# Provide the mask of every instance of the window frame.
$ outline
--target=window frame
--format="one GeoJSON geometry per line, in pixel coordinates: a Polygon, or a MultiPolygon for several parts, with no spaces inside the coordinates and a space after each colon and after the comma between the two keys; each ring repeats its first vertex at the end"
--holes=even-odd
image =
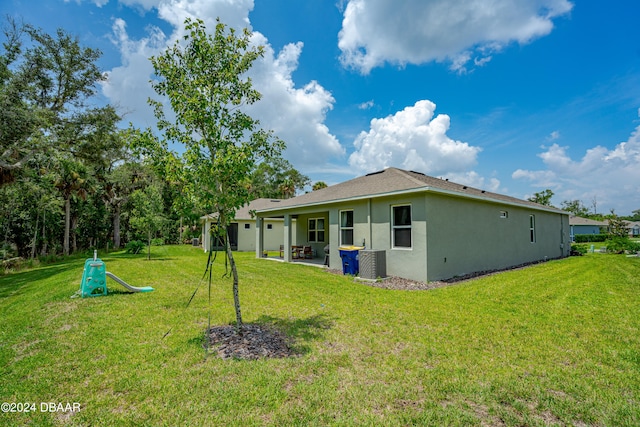
{"type": "MultiPolygon", "coordinates": [[[[345,246],[349,245],[353,246],[355,241],[354,230],[354,223],[355,225],[354,216],[354,209],[345,209],[343,210],[339,210],[339,224],[338,222],[339,230],[339,246],[345,246]],[[344,212],[346,214],[350,212],[351,214],[351,226],[343,226],[342,216],[344,212]],[[349,243],[343,241],[343,231],[348,231],[351,230],[351,242],[349,243]]],[[[348,223],[348,219],[346,222],[348,223]]]]}
{"type": "Polygon", "coordinates": [[[403,204],[399,204],[391,205],[390,232],[391,230],[391,248],[401,250],[413,250],[413,226],[412,203],[405,203],[403,204]],[[402,207],[409,207],[409,225],[395,225],[395,209],[402,207]],[[396,230],[404,230],[408,228],[410,232],[409,236],[410,242],[410,246],[400,246],[396,245],[396,230]]]}
{"type": "Polygon", "coordinates": [[[309,243],[324,243],[326,240],[326,228],[325,230],[326,219],[323,217],[316,217],[312,218],[308,218],[307,238],[309,243]],[[323,228],[318,228],[318,221],[321,220],[323,224],[323,228]],[[311,239],[311,232],[313,232],[315,236],[315,239],[311,239]],[[311,226],[311,221],[315,222],[313,229],[311,226]],[[319,238],[319,232],[322,232],[322,239],[319,238]]]}
{"type": "Polygon", "coordinates": [[[536,238],[536,232],[535,215],[531,214],[530,216],[529,214],[529,227],[530,243],[536,243],[537,239],[536,238]]]}

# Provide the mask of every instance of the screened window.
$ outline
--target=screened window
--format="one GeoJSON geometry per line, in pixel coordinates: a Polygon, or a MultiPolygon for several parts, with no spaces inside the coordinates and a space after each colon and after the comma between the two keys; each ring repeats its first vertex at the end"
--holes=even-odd
{"type": "Polygon", "coordinates": [[[412,248],[412,230],[411,205],[392,206],[392,248],[412,248]]]}
{"type": "Polygon", "coordinates": [[[347,211],[340,211],[340,245],[353,245],[354,238],[353,217],[353,213],[352,209],[347,211]]]}
{"type": "Polygon", "coordinates": [[[308,220],[308,242],[325,242],[325,222],[324,218],[312,218],[308,220]]]}
{"type": "Polygon", "coordinates": [[[535,243],[536,242],[535,223],[535,217],[534,215],[530,215],[530,228],[529,226],[530,234],[530,241],[531,243],[535,243]]]}

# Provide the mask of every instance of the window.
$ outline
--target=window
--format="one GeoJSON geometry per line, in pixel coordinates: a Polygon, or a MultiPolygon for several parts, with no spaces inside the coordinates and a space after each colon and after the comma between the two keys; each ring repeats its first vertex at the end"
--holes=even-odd
{"type": "Polygon", "coordinates": [[[268,230],[272,230],[273,228],[273,224],[267,224],[267,228],[268,230]]]}
{"type": "Polygon", "coordinates": [[[353,217],[353,213],[352,209],[347,211],[340,211],[340,245],[353,245],[354,238],[353,217]]]}
{"type": "Polygon", "coordinates": [[[392,248],[412,248],[412,232],[411,228],[412,224],[411,213],[411,205],[403,205],[399,206],[392,206],[392,248]]]}
{"type": "Polygon", "coordinates": [[[508,218],[508,212],[506,211],[500,211],[500,218],[504,219],[508,218]]]}
{"type": "Polygon", "coordinates": [[[308,220],[308,242],[325,242],[325,225],[324,227],[325,222],[324,218],[312,218],[308,220]]]}
{"type": "Polygon", "coordinates": [[[250,229],[250,225],[249,223],[245,223],[244,226],[245,229],[250,229]]]}
{"type": "Polygon", "coordinates": [[[530,234],[530,241],[531,243],[535,243],[536,242],[535,227],[535,217],[534,215],[530,215],[530,228],[529,226],[530,234]]]}

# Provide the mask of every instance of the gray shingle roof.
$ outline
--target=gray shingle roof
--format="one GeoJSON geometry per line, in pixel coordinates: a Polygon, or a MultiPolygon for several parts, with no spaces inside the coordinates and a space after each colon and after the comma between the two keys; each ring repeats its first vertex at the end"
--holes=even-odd
{"type": "Polygon", "coordinates": [[[292,209],[298,207],[332,203],[353,199],[376,197],[393,194],[417,191],[432,191],[456,196],[472,198],[530,207],[537,209],[558,212],[564,212],[558,209],[500,194],[490,192],[455,183],[444,179],[435,178],[418,172],[404,170],[391,167],[381,171],[368,174],[360,177],[289,199],[283,200],[276,206],[262,208],[256,210],[263,212],[292,209]]]}
{"type": "Polygon", "coordinates": [[[571,215],[569,219],[569,224],[572,225],[576,226],[587,225],[592,226],[590,225],[597,226],[608,226],[608,222],[604,221],[599,221],[581,217],[571,215]]]}
{"type": "MultiPolygon", "coordinates": [[[[237,210],[235,216],[235,220],[249,220],[254,219],[251,215],[251,211],[254,210],[254,211],[278,207],[283,200],[277,199],[260,198],[252,201],[248,204],[237,210]]],[[[199,218],[202,220],[216,218],[218,214],[209,214],[199,218]]]]}

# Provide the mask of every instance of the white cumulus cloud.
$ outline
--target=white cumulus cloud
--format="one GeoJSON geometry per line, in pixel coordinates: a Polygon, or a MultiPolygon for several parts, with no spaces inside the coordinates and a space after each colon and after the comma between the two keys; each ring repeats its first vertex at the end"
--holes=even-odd
{"type": "Polygon", "coordinates": [[[317,166],[319,162],[344,155],[344,149],[335,136],[331,134],[324,122],[327,111],[331,109],[335,101],[332,95],[316,81],[312,81],[301,87],[296,87],[291,75],[297,68],[299,56],[303,47],[302,43],[288,44],[276,55],[263,36],[254,32],[254,42],[266,46],[264,58],[256,62],[250,73],[254,86],[263,95],[263,99],[246,109],[251,115],[260,119],[267,128],[274,130],[275,134],[287,143],[286,157],[296,166],[317,166]]]}
{"type": "Polygon", "coordinates": [[[148,98],[155,98],[156,94],[149,82],[154,71],[149,58],[159,53],[162,48],[166,47],[167,37],[157,28],[151,26],[148,30],[148,36],[139,40],[131,40],[127,33],[125,20],[116,19],[112,27],[113,33],[113,42],[120,48],[121,65],[107,72],[108,79],[102,83],[103,94],[115,105],[124,116],[125,121],[129,121],[140,127],[150,127],[155,125],[156,121],[152,110],[147,103],[148,98]]]}
{"type": "Polygon", "coordinates": [[[366,74],[373,68],[386,63],[404,65],[408,63],[417,64],[433,61],[448,61],[452,69],[464,73],[469,62],[477,66],[485,65],[494,54],[513,42],[525,44],[535,39],[549,34],[553,28],[553,19],[569,12],[573,6],[568,0],[522,0],[515,2],[511,0],[427,0],[349,0],[344,11],[342,28],[339,34],[339,47],[342,52],[342,60],[345,65],[357,69],[366,74]]]}
{"type": "MultiPolygon", "coordinates": [[[[477,156],[481,149],[460,141],[453,140],[447,135],[450,125],[450,117],[441,113],[434,118],[436,104],[427,100],[420,100],[414,105],[385,118],[371,120],[369,131],[360,133],[354,142],[356,150],[349,156],[349,165],[362,172],[369,172],[391,166],[423,172],[432,175],[458,173],[462,174],[477,163],[477,156]]],[[[478,177],[473,178],[476,183],[478,177]]]]}
{"type": "MultiPolygon", "coordinates": [[[[307,165],[317,165],[344,155],[344,149],[324,123],[327,111],[331,109],[335,101],[331,93],[314,80],[299,86],[293,81],[292,74],[297,68],[299,56],[303,48],[302,43],[290,43],[279,52],[274,52],[266,38],[258,32],[253,32],[252,43],[265,46],[265,55],[255,63],[249,74],[256,89],[263,95],[261,100],[246,110],[266,128],[274,130],[277,135],[287,143],[288,147],[285,157],[300,169],[307,165]]],[[[125,119],[140,127],[154,126],[155,120],[152,109],[147,105],[147,98],[160,99],[148,82],[154,77],[150,57],[161,53],[184,35],[184,20],[189,17],[202,19],[209,30],[214,31],[216,18],[235,29],[250,28],[249,13],[253,8],[253,0],[121,0],[128,6],[141,8],[147,11],[157,10],[158,17],[172,25],[173,29],[171,34],[166,35],[156,27],[147,27],[147,36],[136,40],[128,35],[125,21],[119,18],[114,21],[112,38],[120,52],[122,64],[108,72],[108,80],[103,85],[103,94],[126,115],[125,119]]]]}
{"type": "Polygon", "coordinates": [[[568,148],[554,144],[549,147],[542,147],[546,150],[539,154],[546,168],[541,170],[528,170],[518,169],[511,175],[515,179],[525,179],[530,181],[533,186],[552,189],[556,194],[556,199],[561,201],[580,199],[586,204],[595,197],[601,206],[615,207],[618,214],[627,215],[640,207],[640,132],[640,126],[635,129],[627,141],[619,143],[612,149],[598,146],[588,149],[581,158],[573,159],[568,153],[568,148]]]}

